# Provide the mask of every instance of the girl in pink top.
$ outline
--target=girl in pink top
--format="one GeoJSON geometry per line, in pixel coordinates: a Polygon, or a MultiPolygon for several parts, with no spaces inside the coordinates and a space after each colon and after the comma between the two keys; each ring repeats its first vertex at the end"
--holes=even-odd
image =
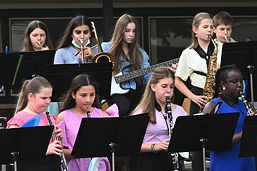
{"type": "MultiPolygon", "coordinates": [[[[71,154],[78,132],[82,118],[91,117],[118,117],[118,109],[116,105],[111,106],[107,111],[101,111],[99,104],[99,100],[97,88],[97,83],[93,80],[91,76],[84,74],[80,74],[73,79],[69,89],[64,97],[64,103],[61,110],[61,113],[58,115],[57,120],[61,129],[63,130],[64,134],[63,140],[64,148],[64,152],[68,160],[69,171],[84,171],[91,170],[92,163],[90,158],[72,158],[71,154]]],[[[107,157],[101,157],[99,161],[93,166],[99,171],[110,171],[110,164],[107,157]]]]}
{"type": "MultiPolygon", "coordinates": [[[[167,151],[169,143],[169,130],[168,130],[170,126],[167,120],[167,109],[166,99],[167,97],[172,98],[174,94],[174,73],[168,68],[156,68],[152,73],[152,75],[146,86],[142,99],[138,105],[132,113],[132,114],[149,113],[149,123],[147,127],[145,135],[141,148],[140,154],[138,157],[136,162],[131,166],[132,170],[137,171],[145,170],[150,171],[157,171],[161,170],[164,171],[173,170],[171,156],[167,155],[167,151]]],[[[175,123],[177,116],[185,116],[186,114],[182,107],[171,103],[170,107],[172,112],[172,119],[173,123],[175,123]]]]}
{"type": "MultiPolygon", "coordinates": [[[[50,103],[52,94],[52,87],[50,83],[45,78],[41,77],[36,77],[32,79],[25,81],[20,92],[16,111],[18,112],[10,119],[7,124],[7,128],[29,127],[49,125],[49,123],[46,115],[44,112],[50,103]]],[[[45,159],[39,162],[33,161],[35,162],[23,162],[18,164],[18,170],[33,171],[37,170],[38,171],[44,170],[55,171],[61,170],[59,159],[57,155],[61,155],[62,151],[62,145],[60,141],[55,140],[51,140],[48,146],[45,159]]],[[[60,128],[56,127],[55,132],[58,138],[62,138],[62,133],[60,128]]],[[[51,116],[53,122],[55,123],[55,117],[51,116]]]]}

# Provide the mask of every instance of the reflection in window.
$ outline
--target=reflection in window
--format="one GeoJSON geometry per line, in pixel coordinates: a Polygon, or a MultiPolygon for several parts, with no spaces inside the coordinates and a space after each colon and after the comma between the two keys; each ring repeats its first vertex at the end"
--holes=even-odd
{"type": "Polygon", "coordinates": [[[234,17],[234,21],[233,28],[232,37],[237,41],[256,41],[257,39],[257,31],[256,33],[257,27],[257,17],[234,17]]]}
{"type": "Polygon", "coordinates": [[[181,52],[185,47],[189,45],[191,38],[191,23],[192,19],[175,17],[177,18],[169,17],[171,18],[150,18],[149,23],[150,21],[150,52],[151,56],[157,57],[152,59],[152,63],[157,63],[179,57],[181,52]]]}

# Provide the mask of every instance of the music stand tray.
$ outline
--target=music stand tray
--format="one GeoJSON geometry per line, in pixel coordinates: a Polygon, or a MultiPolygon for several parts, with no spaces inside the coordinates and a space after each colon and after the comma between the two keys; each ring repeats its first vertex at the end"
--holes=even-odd
{"type": "Polygon", "coordinates": [[[257,145],[256,147],[257,141],[256,135],[257,127],[257,117],[255,116],[247,116],[244,121],[244,125],[242,135],[240,146],[240,152],[239,156],[242,157],[244,157],[257,156],[257,145]]]}
{"type": "Polygon", "coordinates": [[[169,153],[179,152],[194,151],[203,151],[203,165],[205,170],[205,149],[209,150],[214,151],[224,150],[230,147],[239,116],[239,113],[226,113],[222,114],[209,114],[203,115],[185,116],[181,116],[177,118],[172,134],[170,143],[168,149],[169,153]]]}
{"type": "Polygon", "coordinates": [[[42,160],[45,156],[50,139],[52,135],[53,130],[54,126],[41,126],[37,127],[28,127],[20,128],[4,129],[0,129],[0,163],[3,164],[15,163],[15,164],[17,168],[17,162],[38,161],[42,160]],[[31,141],[33,141],[33,145],[31,145],[31,141]]]}
{"type": "Polygon", "coordinates": [[[257,84],[256,80],[253,80],[252,77],[256,77],[257,73],[257,69],[256,71],[257,65],[257,41],[244,41],[242,42],[241,42],[224,43],[222,49],[221,66],[226,65],[236,64],[240,69],[242,73],[245,80],[250,80],[250,84],[252,101],[257,101],[257,97],[253,97],[254,92],[257,92],[256,86],[253,86],[257,84]]]}
{"type": "Polygon", "coordinates": [[[112,156],[112,168],[115,169],[114,162],[114,155],[122,156],[139,154],[143,140],[148,123],[149,119],[147,114],[142,114],[126,117],[104,118],[84,118],[82,119],[78,134],[72,151],[71,155],[77,158],[96,157],[103,157],[112,156]]]}
{"type": "Polygon", "coordinates": [[[2,85],[6,87],[7,88],[20,88],[22,84],[22,80],[23,81],[27,79],[31,79],[34,75],[42,75],[43,72],[45,72],[46,65],[49,64],[53,63],[54,58],[55,50],[51,50],[47,51],[25,52],[19,52],[4,54],[0,54],[1,60],[0,72],[1,74],[0,81],[0,85],[2,85]]]}
{"type": "Polygon", "coordinates": [[[98,82],[99,86],[98,91],[99,89],[100,100],[106,99],[110,97],[111,80],[112,74],[112,63],[87,63],[83,64],[55,64],[47,65],[46,70],[47,72],[43,75],[46,79],[50,81],[53,87],[53,92],[52,101],[59,101],[60,97],[65,94],[73,78],[80,74],[85,74],[92,75],[95,81],[98,82]]]}

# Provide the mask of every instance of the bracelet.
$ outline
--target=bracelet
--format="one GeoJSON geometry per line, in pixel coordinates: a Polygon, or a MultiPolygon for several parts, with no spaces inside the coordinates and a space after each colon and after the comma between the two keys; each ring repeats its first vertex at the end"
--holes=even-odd
{"type": "Polygon", "coordinates": [[[157,144],[151,144],[151,152],[156,153],[158,152],[154,149],[156,145],[157,144]]]}

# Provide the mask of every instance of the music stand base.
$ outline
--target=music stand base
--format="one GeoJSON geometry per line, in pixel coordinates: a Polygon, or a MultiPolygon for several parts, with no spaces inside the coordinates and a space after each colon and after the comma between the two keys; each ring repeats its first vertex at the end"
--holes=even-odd
{"type": "Polygon", "coordinates": [[[14,171],[15,171],[19,170],[17,168],[17,162],[19,153],[17,152],[12,152],[11,154],[13,157],[13,162],[14,166],[13,164],[14,168],[14,171]]]}
{"type": "Polygon", "coordinates": [[[207,139],[205,138],[201,138],[200,141],[202,143],[202,147],[203,159],[203,171],[206,171],[206,157],[205,156],[206,150],[205,146],[206,146],[207,139]]]}
{"type": "Polygon", "coordinates": [[[118,144],[112,142],[108,145],[111,147],[112,157],[112,171],[115,171],[115,149],[117,145],[118,144]]]}

